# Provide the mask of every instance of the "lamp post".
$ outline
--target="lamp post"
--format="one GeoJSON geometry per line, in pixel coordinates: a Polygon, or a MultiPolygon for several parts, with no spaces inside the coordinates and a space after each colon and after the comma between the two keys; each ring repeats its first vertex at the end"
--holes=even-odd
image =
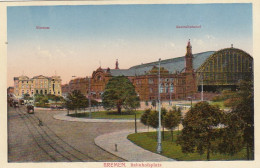
{"type": "Polygon", "coordinates": [[[89,108],[89,116],[91,119],[91,100],[90,96],[91,94],[90,90],[91,86],[91,79],[90,78],[92,77],[89,77],[88,80],[88,94],[89,108]]]}
{"type": "Polygon", "coordinates": [[[157,139],[158,137],[157,144],[157,153],[161,153],[162,152],[161,137],[161,109],[160,94],[160,65],[161,59],[159,59],[159,63],[158,78],[158,112],[159,110],[158,116],[159,114],[158,119],[159,117],[158,126],[158,135],[157,139]]]}
{"type": "Polygon", "coordinates": [[[135,133],[137,133],[137,124],[136,113],[136,109],[135,111],[135,133]]]}
{"type": "Polygon", "coordinates": [[[190,96],[191,97],[186,97],[191,100],[191,112],[192,110],[192,97],[190,96]]]}
{"type": "Polygon", "coordinates": [[[202,85],[201,86],[201,101],[203,101],[203,74],[201,74],[202,85]]]}

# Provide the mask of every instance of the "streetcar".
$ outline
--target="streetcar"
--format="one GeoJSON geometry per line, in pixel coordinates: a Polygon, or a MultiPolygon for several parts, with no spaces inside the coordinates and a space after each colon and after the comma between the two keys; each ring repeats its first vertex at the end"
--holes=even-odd
{"type": "Polygon", "coordinates": [[[19,101],[20,105],[24,105],[25,103],[23,99],[20,99],[19,101]]]}
{"type": "Polygon", "coordinates": [[[32,104],[28,104],[27,107],[27,113],[30,114],[34,114],[34,106],[32,104]]]}
{"type": "Polygon", "coordinates": [[[18,106],[19,108],[19,103],[17,99],[13,99],[12,106],[13,107],[17,108],[18,106]]]}

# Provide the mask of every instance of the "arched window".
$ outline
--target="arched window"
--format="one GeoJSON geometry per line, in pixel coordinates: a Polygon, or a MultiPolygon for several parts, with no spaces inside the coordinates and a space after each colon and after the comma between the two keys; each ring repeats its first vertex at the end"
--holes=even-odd
{"type": "Polygon", "coordinates": [[[169,89],[167,82],[165,85],[165,93],[168,93],[168,87],[169,89]]]}
{"type": "Polygon", "coordinates": [[[164,85],[162,83],[160,86],[160,93],[163,93],[164,89],[164,85]]]}
{"type": "Polygon", "coordinates": [[[173,83],[171,83],[170,88],[170,93],[174,92],[174,87],[173,83]]]}

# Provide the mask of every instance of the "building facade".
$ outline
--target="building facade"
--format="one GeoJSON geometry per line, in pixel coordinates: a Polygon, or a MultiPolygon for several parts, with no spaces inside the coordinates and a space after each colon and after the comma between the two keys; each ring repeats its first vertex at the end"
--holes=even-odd
{"type": "MultiPolygon", "coordinates": [[[[101,100],[103,92],[107,83],[111,77],[116,76],[126,76],[133,84],[141,100],[149,101],[154,100],[158,98],[158,74],[159,70],[158,66],[159,62],[156,62],[135,66],[128,69],[120,69],[119,66],[118,59],[115,65],[115,69],[108,68],[104,69],[100,67],[91,74],[93,76],[84,78],[84,80],[80,81],[75,85],[73,85],[73,80],[67,85],[63,85],[62,88],[63,92],[70,92],[74,90],[79,90],[85,95],[97,100],[101,100]]],[[[195,79],[196,76],[193,67],[193,56],[190,42],[188,42],[186,54],[184,58],[178,58],[167,60],[162,60],[161,62],[160,75],[161,73],[160,86],[160,94],[162,100],[169,100],[184,99],[189,96],[192,96],[197,90],[197,83],[195,79]],[[181,66],[184,62],[186,62],[186,66],[181,66]]]]}
{"type": "MultiPolygon", "coordinates": [[[[210,51],[194,54],[192,52],[192,47],[189,40],[186,47],[186,52],[185,56],[164,60],[160,60],[160,72],[161,76],[160,83],[160,95],[162,100],[180,100],[192,98],[194,99],[198,99],[199,93],[203,88],[204,93],[208,99],[215,93],[224,89],[229,89],[233,90],[237,88],[239,81],[248,77],[252,79],[253,69],[253,58],[248,54],[242,50],[233,48],[234,47],[218,50],[220,51],[210,51]]],[[[127,69],[120,69],[119,66],[118,60],[116,60],[115,69],[108,68],[104,69],[100,67],[92,73],[91,77],[83,78],[76,83],[72,80],[68,85],[63,85],[63,92],[70,92],[74,90],[80,90],[85,95],[97,100],[101,101],[102,95],[106,85],[110,78],[117,76],[126,76],[133,84],[139,96],[142,101],[149,101],[158,99],[158,86],[159,82],[158,77],[159,67],[158,69],[159,61],[134,66],[127,69]]]]}
{"type": "Polygon", "coordinates": [[[24,76],[14,77],[14,95],[17,97],[23,97],[24,94],[30,94],[28,95],[33,96],[36,94],[43,94],[41,95],[51,94],[55,95],[60,96],[62,95],[61,82],[61,78],[58,76],[47,77],[42,75],[41,75],[31,78],[24,76]]]}

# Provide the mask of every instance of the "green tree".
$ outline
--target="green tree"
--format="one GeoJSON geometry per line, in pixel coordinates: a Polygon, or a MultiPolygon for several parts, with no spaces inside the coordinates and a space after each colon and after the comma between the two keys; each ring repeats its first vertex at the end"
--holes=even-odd
{"type": "Polygon", "coordinates": [[[167,129],[171,130],[172,142],[173,140],[173,129],[178,126],[181,122],[182,116],[181,117],[181,112],[178,108],[178,110],[175,108],[173,108],[173,109],[166,113],[166,115],[165,115],[163,120],[164,124],[167,129]]]}
{"type": "Polygon", "coordinates": [[[140,122],[147,126],[148,126],[148,131],[149,129],[149,125],[148,120],[149,114],[150,116],[151,109],[146,109],[144,113],[142,115],[140,119],[140,122]]]}
{"type": "Polygon", "coordinates": [[[27,93],[23,95],[23,99],[27,101],[30,100],[34,99],[31,97],[29,97],[31,96],[27,93]]]}
{"type": "MultiPolygon", "coordinates": [[[[159,118],[158,118],[159,116],[158,111],[152,110],[149,114],[147,121],[147,122],[149,125],[150,126],[154,128],[158,128],[158,122],[159,118]]],[[[161,119],[163,122],[163,118],[166,113],[167,112],[165,108],[161,108],[161,119]]],[[[162,125],[163,127],[163,123],[162,121],[162,125]]]]}
{"type": "Polygon", "coordinates": [[[77,110],[81,108],[86,108],[87,106],[87,101],[88,101],[86,97],[78,90],[75,90],[71,93],[69,93],[65,102],[65,104],[68,110],[75,110],[76,115],[77,114],[77,110]]]}
{"type": "Polygon", "coordinates": [[[217,148],[216,143],[214,143],[219,136],[219,131],[218,127],[223,123],[224,112],[220,110],[218,106],[213,106],[211,105],[207,102],[199,102],[190,110],[187,112],[185,117],[183,121],[183,129],[181,134],[178,138],[177,143],[181,145],[182,151],[185,153],[190,153],[197,152],[201,154],[205,152],[207,153],[207,160],[210,160],[210,153],[217,152],[217,148]]]}
{"type": "Polygon", "coordinates": [[[145,101],[145,105],[148,106],[149,106],[149,102],[147,101],[145,101]]]}
{"type": "Polygon", "coordinates": [[[152,103],[151,103],[154,108],[156,109],[156,100],[152,100],[152,103]]]}
{"type": "Polygon", "coordinates": [[[246,147],[247,151],[247,159],[254,159],[254,96],[253,83],[250,79],[246,81],[244,80],[239,83],[239,89],[235,95],[235,99],[236,101],[232,103],[232,111],[227,116],[226,120],[225,127],[222,132],[224,134],[220,148],[221,148],[221,152],[231,154],[231,155],[238,152],[244,148],[242,147],[246,147]]]}
{"type": "Polygon", "coordinates": [[[165,134],[164,129],[165,127],[164,118],[167,112],[166,108],[162,107],[161,110],[161,121],[163,130],[162,135],[163,141],[165,138],[165,134]]]}
{"type": "Polygon", "coordinates": [[[41,100],[41,99],[45,96],[40,94],[36,94],[34,95],[35,99],[35,102],[40,102],[41,100]]]}
{"type": "Polygon", "coordinates": [[[112,109],[113,108],[117,108],[117,112],[120,113],[121,113],[122,109],[123,108],[127,110],[132,110],[140,106],[140,100],[135,91],[135,89],[133,85],[129,80],[129,79],[123,76],[117,76],[119,77],[114,77],[109,80],[106,86],[103,94],[102,97],[103,106],[108,110],[112,109]]]}
{"type": "Polygon", "coordinates": [[[147,121],[147,122],[149,125],[150,126],[154,128],[158,128],[158,111],[152,110],[149,114],[147,121]]]}

